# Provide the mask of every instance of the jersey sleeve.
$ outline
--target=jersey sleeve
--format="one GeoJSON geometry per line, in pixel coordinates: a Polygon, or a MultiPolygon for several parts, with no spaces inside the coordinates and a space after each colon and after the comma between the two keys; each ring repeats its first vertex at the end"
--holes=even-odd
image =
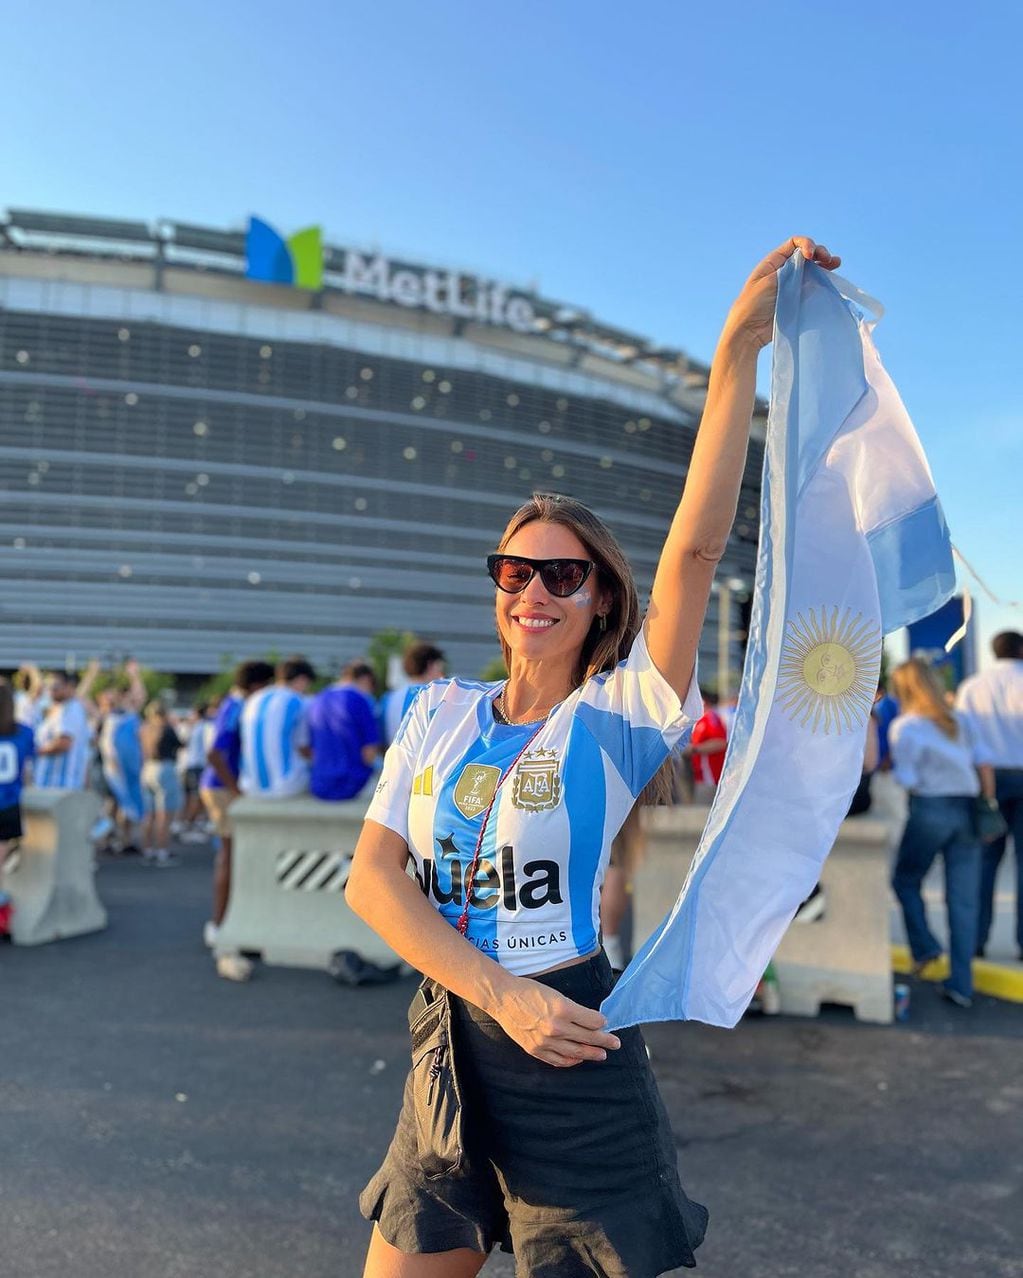
{"type": "Polygon", "coordinates": [[[918,770],[920,755],[918,744],[912,731],[903,718],[898,718],[893,721],[889,730],[889,743],[893,775],[896,781],[910,791],[920,783],[918,770]]]}
{"type": "Polygon", "coordinates": [[[689,687],[683,702],[655,665],[648,652],[645,635],[641,629],[628,657],[609,672],[591,677],[581,691],[576,717],[584,724],[620,775],[634,797],[638,796],[676,746],[688,737],[694,724],[704,714],[695,663],[689,687]]]}
{"type": "Polygon", "coordinates": [[[366,814],[366,819],[372,820],[392,830],[408,843],[408,811],[416,765],[425,737],[429,721],[428,698],[424,690],[413,702],[403,718],[392,743],[385,754],[381,775],[366,814]]]}

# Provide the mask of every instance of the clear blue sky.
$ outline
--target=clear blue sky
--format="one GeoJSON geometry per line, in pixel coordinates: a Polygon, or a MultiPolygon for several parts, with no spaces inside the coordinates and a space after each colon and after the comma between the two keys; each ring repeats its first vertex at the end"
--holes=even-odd
{"type": "MultiPolygon", "coordinates": [[[[601,317],[708,359],[729,300],[756,259],[792,232],[810,233],[844,256],[843,271],[888,307],[876,339],[928,450],[955,541],[999,596],[1023,597],[1019,507],[1023,465],[1019,269],[1023,225],[1021,180],[1023,7],[1008,1],[967,6],[943,0],[845,4],[560,0],[481,4],[474,0],[308,0],[82,4],[55,0],[44,6],[7,6],[0,52],[0,204],[238,226],[255,211],[287,232],[318,221],[330,238],[486,272],[589,308],[601,317]]],[[[1023,619],[980,598],[982,636],[1023,619]]]]}

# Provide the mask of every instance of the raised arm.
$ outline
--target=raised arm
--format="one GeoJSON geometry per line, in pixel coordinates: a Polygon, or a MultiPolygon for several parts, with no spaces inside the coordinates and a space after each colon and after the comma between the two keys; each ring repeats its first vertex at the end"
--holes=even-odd
{"type": "Polygon", "coordinates": [[[88,664],[76,689],[76,694],[80,701],[88,705],[92,711],[95,711],[95,706],[91,695],[93,687],[101,671],[101,662],[94,657],[88,664]]]}
{"type": "Polygon", "coordinates": [[[666,540],[656,572],[646,626],[647,645],[652,661],[683,699],[690,683],[714,571],[725,551],[737,507],[755,396],[757,355],[772,338],[778,270],[796,250],[830,271],[841,261],[807,237],[792,237],[757,265],[729,312],[713,359],[706,401],[682,497],[666,540]]]}
{"type": "Polygon", "coordinates": [[[138,712],[144,707],[147,699],[147,692],[142,678],[138,661],[133,659],[125,662],[124,667],[124,672],[130,682],[127,694],[127,699],[133,711],[138,712]]]}

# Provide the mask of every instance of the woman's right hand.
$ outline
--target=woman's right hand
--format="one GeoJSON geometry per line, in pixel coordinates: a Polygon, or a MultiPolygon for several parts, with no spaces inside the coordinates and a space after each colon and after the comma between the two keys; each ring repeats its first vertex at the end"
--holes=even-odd
{"type": "Polygon", "coordinates": [[[527,1053],[553,1066],[570,1067],[585,1061],[603,1061],[609,1051],[621,1047],[618,1038],[602,1029],[607,1020],[601,1013],[574,1002],[541,983],[527,978],[513,977],[499,998],[497,1007],[492,1013],[505,1032],[527,1053]]]}

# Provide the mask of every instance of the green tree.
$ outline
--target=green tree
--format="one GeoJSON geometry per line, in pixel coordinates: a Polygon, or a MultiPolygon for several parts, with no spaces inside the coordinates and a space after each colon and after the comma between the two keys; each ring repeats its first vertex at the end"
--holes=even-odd
{"type": "MultiPolygon", "coordinates": [[[[166,692],[175,688],[175,675],[145,667],[140,667],[139,675],[145,688],[147,702],[161,696],[166,692]]],[[[108,670],[101,671],[92,684],[92,696],[111,687],[127,689],[131,682],[123,664],[108,670]]]]}
{"type": "Polygon", "coordinates": [[[417,636],[412,632],[398,630],[393,627],[374,634],[367,645],[366,659],[373,668],[376,676],[378,689],[382,691],[388,686],[388,666],[392,656],[401,656],[410,645],[416,641],[417,636]]]}
{"type": "Polygon", "coordinates": [[[487,682],[494,682],[506,679],[508,676],[508,672],[503,657],[495,657],[483,667],[480,673],[480,679],[487,682]]]}

